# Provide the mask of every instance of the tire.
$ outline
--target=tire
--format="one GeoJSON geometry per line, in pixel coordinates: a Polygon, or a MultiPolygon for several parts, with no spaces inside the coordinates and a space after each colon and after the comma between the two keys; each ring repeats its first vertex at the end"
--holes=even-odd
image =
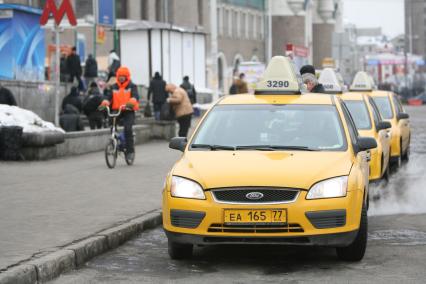
{"type": "Polygon", "coordinates": [[[117,159],[117,147],[114,145],[117,144],[113,141],[115,140],[110,139],[105,148],[105,158],[108,168],[112,169],[115,167],[117,159]]]}
{"type": "Polygon", "coordinates": [[[193,245],[191,244],[182,244],[174,242],[173,242],[169,240],[168,243],[168,252],[171,259],[177,260],[186,259],[192,257],[193,249],[193,245]]]}
{"type": "Polygon", "coordinates": [[[360,227],[358,231],[357,235],[353,243],[346,247],[336,248],[337,255],[340,260],[352,262],[357,262],[362,260],[365,254],[367,244],[368,222],[367,211],[364,205],[363,207],[361,215],[360,227]]]}
{"type": "Polygon", "coordinates": [[[405,163],[409,161],[411,151],[410,150],[410,140],[407,148],[405,152],[402,156],[402,163],[403,161],[405,163]]]}

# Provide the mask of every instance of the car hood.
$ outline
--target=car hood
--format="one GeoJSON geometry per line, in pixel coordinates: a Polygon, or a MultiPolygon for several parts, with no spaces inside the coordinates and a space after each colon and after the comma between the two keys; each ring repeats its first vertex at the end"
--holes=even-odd
{"type": "Polygon", "coordinates": [[[319,181],[333,177],[339,176],[348,175],[351,169],[352,164],[351,155],[347,152],[312,152],[296,151],[290,152],[264,151],[187,151],[183,156],[176,164],[172,172],[173,175],[184,177],[194,180],[201,184],[204,189],[227,187],[248,186],[260,186],[283,187],[308,189],[314,184],[319,181]]]}

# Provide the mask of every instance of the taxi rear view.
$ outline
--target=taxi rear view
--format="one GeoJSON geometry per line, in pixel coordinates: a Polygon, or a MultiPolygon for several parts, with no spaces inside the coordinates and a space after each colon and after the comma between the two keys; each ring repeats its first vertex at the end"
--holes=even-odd
{"type": "Polygon", "coordinates": [[[189,141],[184,138],[176,138],[171,141],[170,147],[184,152],[167,177],[163,194],[163,226],[168,238],[169,254],[174,259],[189,257],[195,245],[236,244],[268,244],[319,245],[336,247],[338,256],[344,260],[356,261],[362,259],[366,249],[367,231],[366,198],[368,194],[368,164],[365,151],[377,147],[374,139],[360,137],[347,109],[338,99],[330,95],[302,94],[300,81],[290,61],[284,57],[273,57],[254,95],[238,95],[227,97],[218,102],[205,116],[189,141]]]}

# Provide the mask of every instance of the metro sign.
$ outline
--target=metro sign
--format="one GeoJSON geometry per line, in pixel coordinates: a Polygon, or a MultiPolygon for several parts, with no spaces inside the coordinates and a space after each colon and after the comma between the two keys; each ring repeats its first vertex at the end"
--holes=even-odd
{"type": "Polygon", "coordinates": [[[76,26],[77,22],[73,8],[70,2],[70,0],[63,0],[58,10],[54,0],[47,0],[42,14],[40,20],[40,25],[45,26],[47,23],[50,15],[52,14],[57,25],[61,25],[60,24],[65,14],[67,14],[67,15],[69,22],[72,26],[76,26]]]}

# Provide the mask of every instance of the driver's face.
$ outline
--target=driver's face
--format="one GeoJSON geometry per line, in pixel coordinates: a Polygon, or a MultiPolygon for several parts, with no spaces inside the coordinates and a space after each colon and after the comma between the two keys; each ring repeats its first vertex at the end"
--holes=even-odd
{"type": "Polygon", "coordinates": [[[120,83],[124,83],[127,79],[127,77],[125,76],[119,76],[118,80],[119,80],[120,83]]]}

